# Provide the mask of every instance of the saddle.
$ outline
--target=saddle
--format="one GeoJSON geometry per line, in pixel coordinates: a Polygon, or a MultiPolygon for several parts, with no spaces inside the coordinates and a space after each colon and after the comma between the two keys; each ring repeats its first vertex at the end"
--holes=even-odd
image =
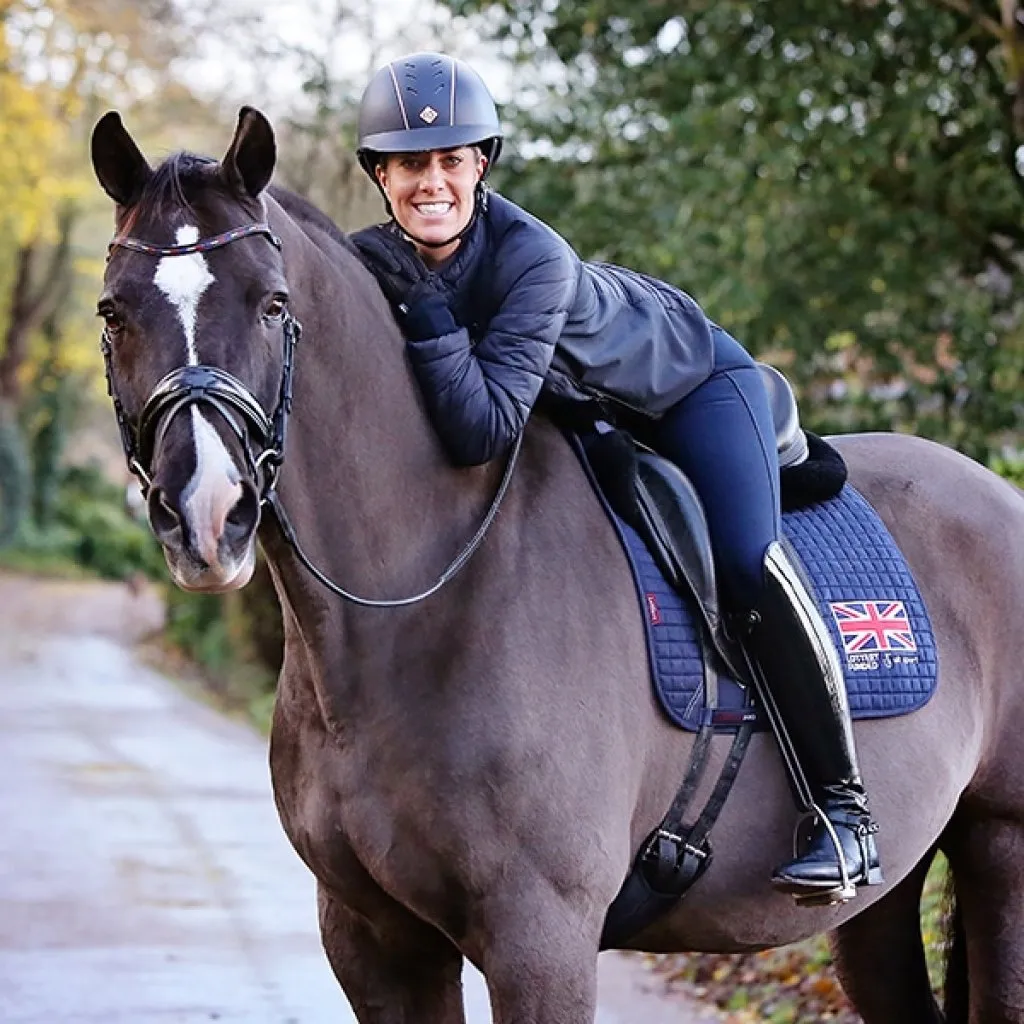
{"type": "MultiPolygon", "coordinates": [[[[676,465],[623,432],[600,423],[582,443],[595,478],[613,511],[641,535],[666,580],[676,589],[691,596],[711,649],[705,655],[722,663],[709,665],[709,669],[725,668],[735,678],[744,680],[743,656],[725,628],[718,595],[708,527],[701,503],[691,482],[676,465]]],[[[847,480],[846,466],[838,452],[821,439],[801,429],[796,400],[790,385],[781,372],[765,364],[757,364],[769,395],[775,427],[783,509],[787,511],[836,496],[847,480]]]]}

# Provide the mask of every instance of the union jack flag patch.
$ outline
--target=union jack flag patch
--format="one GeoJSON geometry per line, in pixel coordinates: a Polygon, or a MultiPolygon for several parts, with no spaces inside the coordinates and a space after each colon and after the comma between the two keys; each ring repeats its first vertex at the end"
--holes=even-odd
{"type": "Polygon", "coordinates": [[[860,601],[828,602],[842,639],[846,654],[877,652],[917,652],[917,646],[904,603],[896,600],[864,600],[860,601]]]}

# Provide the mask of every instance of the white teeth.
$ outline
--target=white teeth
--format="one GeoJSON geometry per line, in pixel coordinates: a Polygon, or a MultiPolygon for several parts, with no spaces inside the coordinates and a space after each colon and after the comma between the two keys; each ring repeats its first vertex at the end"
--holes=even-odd
{"type": "Polygon", "coordinates": [[[428,204],[419,204],[417,207],[418,211],[427,215],[437,215],[447,213],[451,208],[451,203],[430,203],[428,204]]]}

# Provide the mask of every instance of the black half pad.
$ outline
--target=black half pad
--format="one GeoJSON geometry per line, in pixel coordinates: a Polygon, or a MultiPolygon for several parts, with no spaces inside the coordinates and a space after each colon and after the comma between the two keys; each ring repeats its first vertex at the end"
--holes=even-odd
{"type": "Polygon", "coordinates": [[[809,431],[805,431],[808,444],[809,454],[806,462],[781,470],[781,506],[784,513],[835,497],[841,490],[847,479],[848,473],[847,467],[840,453],[821,437],[809,431]]]}

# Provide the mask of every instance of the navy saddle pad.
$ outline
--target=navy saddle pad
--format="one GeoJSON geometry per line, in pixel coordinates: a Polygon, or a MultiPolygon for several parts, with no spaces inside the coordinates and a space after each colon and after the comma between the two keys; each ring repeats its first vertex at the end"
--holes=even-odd
{"type": "MultiPolygon", "coordinates": [[[[830,629],[844,668],[852,715],[856,719],[885,717],[907,713],[922,707],[932,695],[937,681],[937,655],[929,617],[911,571],[879,516],[856,490],[847,483],[837,497],[783,515],[783,532],[799,556],[813,584],[818,607],[830,629]]],[[[632,567],[646,631],[653,682],[664,711],[675,724],[692,731],[700,727],[703,718],[702,655],[691,606],[666,581],[639,535],[604,504],[615,525],[632,567]]],[[[744,711],[744,691],[734,681],[722,678],[715,725],[734,729],[753,713],[744,711]]]]}

